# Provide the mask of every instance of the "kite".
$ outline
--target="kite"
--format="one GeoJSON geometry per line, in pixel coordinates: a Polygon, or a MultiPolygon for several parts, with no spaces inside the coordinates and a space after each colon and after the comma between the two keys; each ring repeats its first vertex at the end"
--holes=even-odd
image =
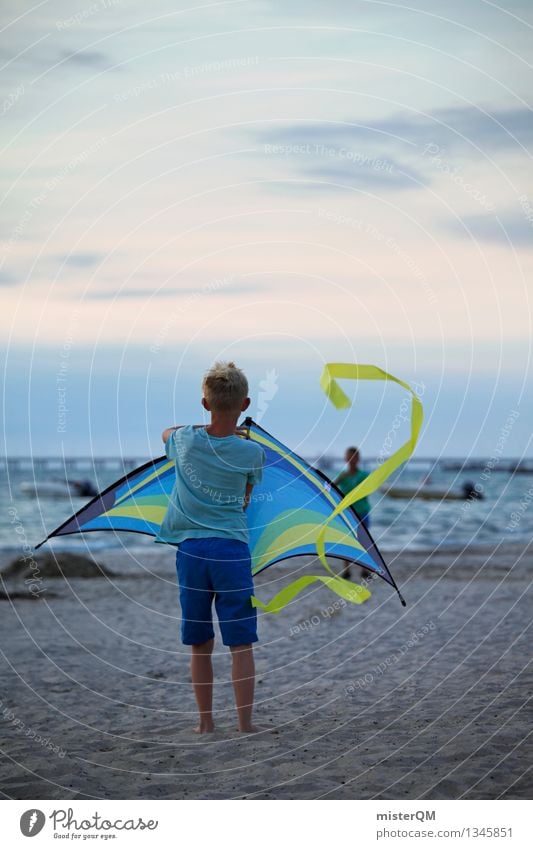
{"type": "MultiPolygon", "coordinates": [[[[262,482],[254,487],[247,513],[253,575],[258,574],[274,564],[303,555],[318,556],[328,575],[302,575],[280,591],[267,604],[252,596],[252,603],[266,612],[279,612],[306,587],[319,580],[348,602],[361,603],[371,596],[368,590],[336,575],[327,560],[337,558],[350,561],[379,576],[395,589],[404,605],[404,600],[372,537],[351,505],[360,498],[374,491],[414,451],[422,421],[422,404],[408,385],[376,367],[341,363],[325,365],[321,380],[322,389],[337,408],[349,407],[350,402],[335,378],[389,380],[404,386],[412,395],[411,439],[346,496],[321,472],[310,465],[248,417],[239,428],[239,436],[258,442],[266,453],[262,482]]],[[[129,473],[96,496],[84,507],[49,534],[37,548],[52,537],[95,531],[126,531],[157,536],[175,482],[175,463],[164,456],[150,461],[129,473]]]]}

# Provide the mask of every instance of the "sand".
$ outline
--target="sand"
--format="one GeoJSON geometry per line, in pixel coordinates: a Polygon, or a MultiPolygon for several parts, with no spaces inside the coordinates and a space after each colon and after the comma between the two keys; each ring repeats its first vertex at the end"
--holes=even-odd
{"type": "MultiPolygon", "coordinates": [[[[323,587],[312,588],[283,614],[261,616],[257,651],[257,720],[271,730],[249,737],[236,732],[227,650],[218,642],[215,658],[217,732],[200,738],[191,731],[196,717],[188,670],[188,652],[179,641],[179,611],[172,549],[155,547],[98,553],[98,561],[121,575],[96,580],[45,578],[39,600],[0,601],[2,636],[2,689],[0,713],[4,754],[0,774],[3,798],[30,799],[319,799],[385,799],[530,798],[533,755],[530,739],[532,675],[530,662],[531,568],[533,546],[392,554],[387,557],[409,605],[403,609],[394,591],[378,578],[371,581],[372,599],[361,607],[345,605],[323,587]]],[[[311,562],[300,560],[271,568],[257,580],[257,595],[267,599],[287,578],[288,569],[312,570],[311,562]]]]}

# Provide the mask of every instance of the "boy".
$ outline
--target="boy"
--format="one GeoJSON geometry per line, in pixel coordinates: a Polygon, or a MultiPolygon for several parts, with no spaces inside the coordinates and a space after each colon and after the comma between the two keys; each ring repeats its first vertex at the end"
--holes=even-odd
{"type": "MultiPolygon", "coordinates": [[[[368,473],[358,467],[360,458],[359,450],[355,447],[348,447],[345,453],[345,461],[347,468],[335,479],[335,483],[344,495],[348,494],[351,491],[368,476],[368,473]]],[[[365,528],[369,529],[370,525],[370,503],[366,496],[352,504],[365,528]]],[[[351,577],[349,561],[345,561],[342,577],[347,578],[351,577]]],[[[362,577],[366,579],[372,576],[367,570],[362,569],[362,577]]]]}
{"type": "Polygon", "coordinates": [[[257,614],[251,603],[253,585],[245,510],[249,502],[253,485],[260,482],[265,453],[259,445],[236,435],[238,416],[249,407],[248,384],[244,373],[232,363],[217,362],[204,376],[202,405],[212,416],[208,426],[178,426],[165,429],[162,434],[167,458],[176,462],[176,481],[158,537],[158,541],[176,544],[178,548],[176,560],[182,612],[182,642],[191,646],[191,677],[199,714],[197,733],[214,732],[212,709],[213,685],[212,653],[214,644],[212,605],[214,600],[223,641],[230,648],[232,656],[232,678],[240,732],[259,731],[252,723],[255,673],[252,643],[257,641],[257,614]]]}

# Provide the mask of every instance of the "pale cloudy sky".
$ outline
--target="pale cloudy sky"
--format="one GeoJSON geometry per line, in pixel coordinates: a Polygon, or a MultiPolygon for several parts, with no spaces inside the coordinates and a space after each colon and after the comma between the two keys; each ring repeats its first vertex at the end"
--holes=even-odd
{"type": "Polygon", "coordinates": [[[151,2],[3,0],[1,75],[2,152],[1,163],[0,325],[6,356],[4,421],[7,453],[160,453],[160,428],[173,422],[200,421],[197,386],[204,368],[216,357],[234,358],[249,372],[255,413],[261,392],[270,396],[261,424],[302,452],[332,450],[357,440],[369,454],[378,452],[404,396],[400,389],[366,386],[356,391],[353,412],[342,415],[327,407],[317,384],[323,361],[371,362],[422,386],[427,419],[419,452],[426,455],[491,454],[511,409],[521,413],[504,449],[510,455],[531,454],[531,287],[533,248],[532,112],[533,5],[527,0],[505,2],[418,0],[418,4],[353,0],[284,3],[255,0],[188,4],[157,0],[151,2]],[[59,429],[59,404],[67,407],[59,429]]]}

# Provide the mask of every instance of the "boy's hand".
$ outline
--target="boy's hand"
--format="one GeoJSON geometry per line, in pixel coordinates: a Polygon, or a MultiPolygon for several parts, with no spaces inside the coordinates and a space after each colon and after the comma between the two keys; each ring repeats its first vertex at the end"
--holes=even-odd
{"type": "Polygon", "coordinates": [[[175,426],[167,428],[162,432],[162,440],[165,445],[167,441],[171,434],[182,426],[175,426]]]}

